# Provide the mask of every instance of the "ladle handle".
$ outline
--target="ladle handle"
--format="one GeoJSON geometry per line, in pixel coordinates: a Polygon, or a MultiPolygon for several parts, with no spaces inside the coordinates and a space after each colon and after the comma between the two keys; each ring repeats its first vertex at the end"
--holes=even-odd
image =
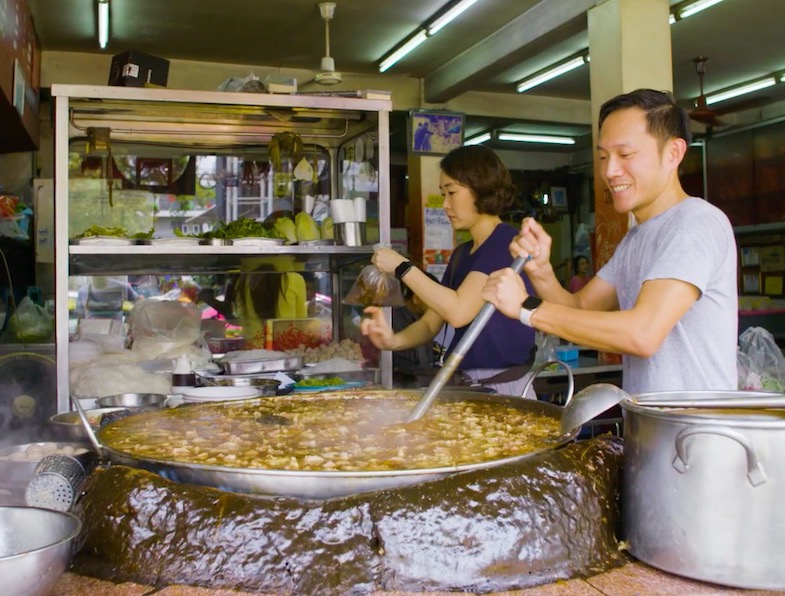
{"type": "Polygon", "coordinates": [[[95,448],[98,455],[102,457],[103,449],[98,441],[87,416],[78,398],[71,396],[71,401],[75,406],[81,422],[85,429],[89,440],[95,448]]]}
{"type": "MultiPolygon", "coordinates": [[[[491,302],[486,302],[481,309],[456,347],[447,359],[407,418],[407,422],[415,421],[422,417],[429,408],[436,397],[441,391],[490,319],[496,310],[495,306],[491,302]]],[[[532,258],[530,254],[527,258],[519,257],[514,260],[511,267],[515,273],[520,273],[524,265],[532,258]]]]}
{"type": "Polygon", "coordinates": [[[561,360],[556,359],[546,361],[537,366],[534,371],[530,371],[530,375],[528,380],[521,393],[521,397],[525,397],[533,384],[535,379],[539,374],[547,369],[550,365],[555,364],[565,368],[568,384],[564,405],[566,406],[572,399],[574,391],[574,378],[571,367],[561,360]]]}

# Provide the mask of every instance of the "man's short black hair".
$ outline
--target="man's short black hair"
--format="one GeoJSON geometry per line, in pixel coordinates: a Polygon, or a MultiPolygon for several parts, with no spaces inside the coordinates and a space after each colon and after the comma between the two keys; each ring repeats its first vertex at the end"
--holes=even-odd
{"type": "Polygon", "coordinates": [[[684,109],[677,105],[672,93],[650,89],[638,89],[631,92],[619,95],[607,101],[601,106],[599,116],[599,128],[601,128],[606,118],[612,113],[621,109],[634,108],[639,108],[645,112],[648,132],[658,140],[658,144],[662,147],[667,140],[675,138],[682,138],[689,145],[692,140],[689,115],[684,109]]]}

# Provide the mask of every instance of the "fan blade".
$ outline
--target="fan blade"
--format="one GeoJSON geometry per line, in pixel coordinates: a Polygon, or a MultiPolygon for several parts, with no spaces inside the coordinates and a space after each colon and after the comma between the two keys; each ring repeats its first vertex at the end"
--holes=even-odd
{"type": "Polygon", "coordinates": [[[720,119],[718,114],[712,110],[697,108],[688,114],[691,119],[708,126],[724,126],[727,124],[720,119]]]}

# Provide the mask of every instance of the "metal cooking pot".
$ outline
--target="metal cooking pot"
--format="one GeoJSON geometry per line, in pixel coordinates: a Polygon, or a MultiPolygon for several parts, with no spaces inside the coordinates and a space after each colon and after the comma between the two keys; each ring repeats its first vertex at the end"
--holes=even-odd
{"type": "MultiPolygon", "coordinates": [[[[658,409],[624,400],[621,404],[625,414],[624,451],[623,520],[630,553],[637,558],[655,567],[683,576],[736,587],[764,589],[785,589],[785,510],[780,482],[785,482],[785,411],[757,409],[658,409]]],[[[754,392],[653,392],[635,397],[642,404],[648,399],[690,399],[714,397],[772,396],[754,392]]]]}
{"type": "MultiPolygon", "coordinates": [[[[436,468],[386,471],[310,471],[249,469],[183,463],[165,460],[156,460],[134,456],[104,446],[100,443],[103,428],[91,437],[99,454],[110,462],[149,470],[173,481],[214,487],[229,491],[262,495],[323,499],[388,488],[399,487],[437,478],[460,471],[492,467],[529,458],[537,452],[478,463],[436,468]]],[[[469,392],[450,391],[441,395],[440,399],[446,401],[490,401],[494,403],[509,405],[520,410],[532,412],[560,420],[562,408],[553,404],[503,395],[491,395],[469,392]]],[[[396,398],[402,395],[417,398],[422,394],[417,391],[394,391],[377,390],[363,392],[364,396],[396,398]]],[[[325,392],[320,394],[319,398],[346,399],[355,394],[347,394],[325,392]]],[[[575,437],[577,430],[563,436],[555,447],[565,444],[575,437]]],[[[264,398],[294,400],[296,396],[264,398]]],[[[158,412],[150,412],[147,416],[160,416],[158,412]]],[[[185,407],[204,407],[203,403],[185,407]]]]}

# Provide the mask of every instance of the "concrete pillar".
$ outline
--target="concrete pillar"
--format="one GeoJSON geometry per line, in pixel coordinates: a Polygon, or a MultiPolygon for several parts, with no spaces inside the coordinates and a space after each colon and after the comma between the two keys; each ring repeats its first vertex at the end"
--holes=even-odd
{"type": "MultiPolygon", "coordinates": [[[[590,60],[591,105],[593,125],[593,137],[595,144],[598,137],[597,121],[600,107],[607,100],[619,94],[645,87],[660,90],[673,91],[671,44],[668,0],[609,0],[588,11],[588,24],[590,60]]],[[[601,175],[596,156],[594,161],[595,221],[595,270],[605,264],[628,229],[628,217],[617,213],[613,207],[612,200],[601,175]]]]}

